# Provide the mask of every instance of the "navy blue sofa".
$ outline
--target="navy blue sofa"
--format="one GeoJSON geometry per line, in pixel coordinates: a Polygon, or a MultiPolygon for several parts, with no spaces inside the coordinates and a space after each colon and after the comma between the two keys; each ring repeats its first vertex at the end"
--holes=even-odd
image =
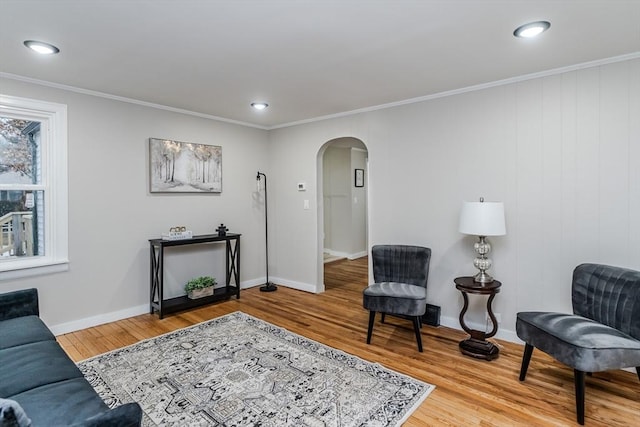
{"type": "Polygon", "coordinates": [[[9,419],[15,411],[22,409],[33,426],[118,426],[125,427],[141,425],[142,413],[140,406],[136,403],[125,404],[110,410],[85,378],[74,362],[68,357],[51,332],[39,317],[38,293],[35,288],[0,294],[0,401],[4,402],[3,415],[9,419]],[[15,407],[9,408],[7,401],[15,407]]]}

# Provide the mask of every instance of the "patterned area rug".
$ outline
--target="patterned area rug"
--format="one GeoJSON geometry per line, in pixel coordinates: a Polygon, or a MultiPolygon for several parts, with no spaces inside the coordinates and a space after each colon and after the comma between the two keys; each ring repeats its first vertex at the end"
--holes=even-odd
{"type": "Polygon", "coordinates": [[[143,426],[252,426],[271,427],[294,426],[399,426],[419,405],[435,387],[303,337],[241,312],[234,313],[80,362],[79,367],[109,407],[136,400],[144,410],[143,426]]]}

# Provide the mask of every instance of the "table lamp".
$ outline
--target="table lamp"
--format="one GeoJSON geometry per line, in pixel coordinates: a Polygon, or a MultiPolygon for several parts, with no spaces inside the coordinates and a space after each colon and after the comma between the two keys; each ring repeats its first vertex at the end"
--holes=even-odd
{"type": "Polygon", "coordinates": [[[466,234],[479,236],[479,241],[474,244],[474,249],[478,255],[474,260],[474,265],[479,271],[474,277],[474,281],[480,283],[491,283],[495,279],[486,272],[491,268],[492,262],[487,256],[491,250],[491,245],[486,239],[487,236],[498,236],[506,234],[504,207],[503,202],[487,202],[481,197],[479,202],[464,202],[460,213],[459,232],[466,234]]]}

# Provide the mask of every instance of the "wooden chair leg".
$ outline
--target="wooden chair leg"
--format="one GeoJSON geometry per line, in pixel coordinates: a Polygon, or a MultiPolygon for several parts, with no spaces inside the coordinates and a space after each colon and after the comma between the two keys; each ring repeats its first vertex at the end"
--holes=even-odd
{"type": "Polygon", "coordinates": [[[413,319],[414,329],[418,346],[418,348],[419,352],[423,352],[422,342],[421,335],[420,318],[416,315],[413,319]]]}
{"type": "Polygon", "coordinates": [[[374,322],[376,312],[374,311],[370,311],[368,327],[367,338],[367,344],[370,344],[371,340],[372,333],[374,322]]]}
{"type": "Polygon", "coordinates": [[[585,372],[574,369],[575,392],[576,396],[576,407],[577,421],[580,425],[584,425],[584,421],[585,391],[585,372]]]}
{"type": "Polygon", "coordinates": [[[636,371],[639,379],[640,381],[640,366],[638,367],[636,367],[636,371]]]}
{"type": "Polygon", "coordinates": [[[534,347],[526,342],[525,346],[521,365],[521,369],[519,379],[520,381],[524,381],[527,373],[528,367],[533,351],[534,347]]]}

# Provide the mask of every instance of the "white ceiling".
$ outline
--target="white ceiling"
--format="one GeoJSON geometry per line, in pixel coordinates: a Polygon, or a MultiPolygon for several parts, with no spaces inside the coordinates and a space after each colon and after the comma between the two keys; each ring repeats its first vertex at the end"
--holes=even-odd
{"type": "Polygon", "coordinates": [[[228,119],[267,128],[384,105],[602,59],[640,53],[640,0],[560,0],[538,1],[502,0],[57,0],[0,0],[0,76],[33,79],[228,119]],[[551,29],[535,40],[517,39],[511,33],[520,24],[543,19],[551,22],[551,29]],[[50,57],[37,56],[21,44],[29,38],[58,45],[61,53],[50,57]],[[267,101],[271,107],[256,113],[248,105],[253,101],[267,101]]]}

